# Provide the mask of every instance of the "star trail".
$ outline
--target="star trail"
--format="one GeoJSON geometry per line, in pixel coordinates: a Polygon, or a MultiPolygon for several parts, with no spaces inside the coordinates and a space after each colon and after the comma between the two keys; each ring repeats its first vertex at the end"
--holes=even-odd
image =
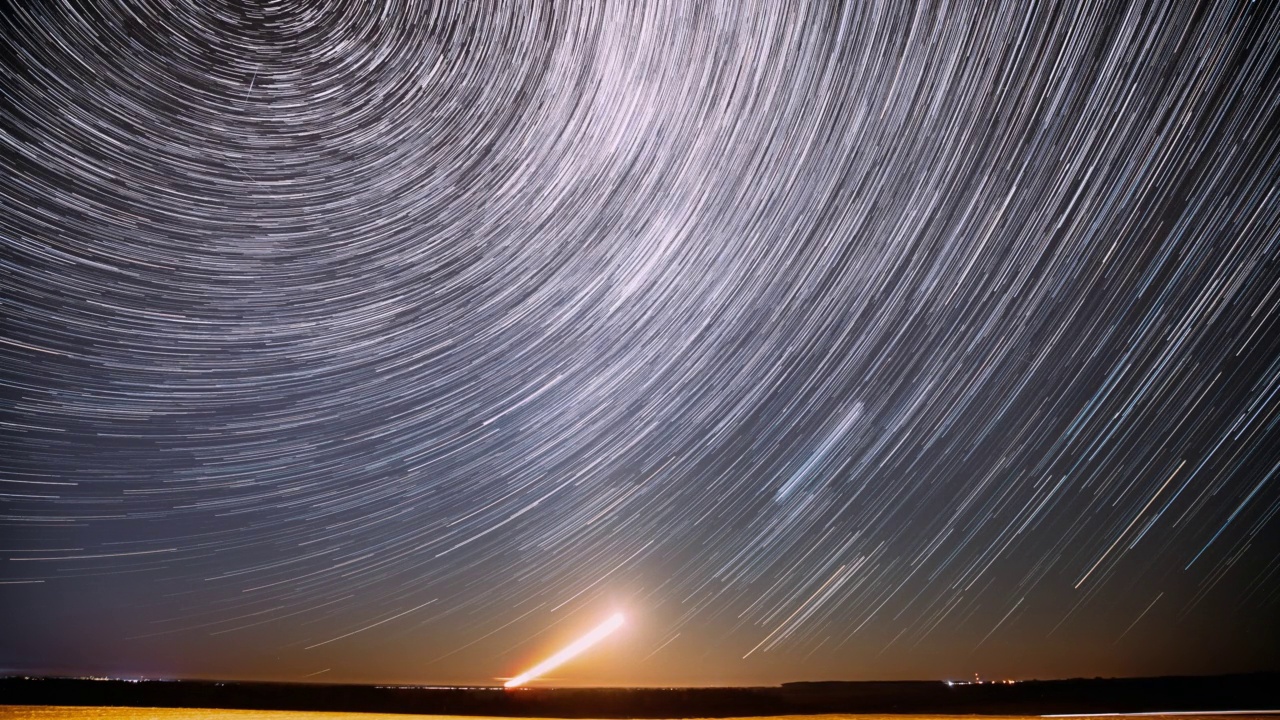
{"type": "Polygon", "coordinates": [[[549,684],[771,684],[791,680],[1102,676],[1280,669],[1280,6],[1270,2],[944,2],[381,0],[54,0],[4,5],[0,79],[0,671],[300,680],[498,684],[621,607],[628,629],[543,680],[549,684]]]}

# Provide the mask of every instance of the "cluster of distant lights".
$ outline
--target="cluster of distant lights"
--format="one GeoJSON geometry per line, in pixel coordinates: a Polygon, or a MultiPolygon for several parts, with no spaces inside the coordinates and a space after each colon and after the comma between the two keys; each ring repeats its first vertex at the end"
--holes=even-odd
{"type": "Polygon", "coordinates": [[[975,679],[971,681],[957,681],[947,680],[943,682],[950,687],[956,686],[973,685],[1012,685],[1018,681],[1008,679],[1002,680],[991,680],[983,681],[975,675],[975,679]]]}
{"type": "MultiPolygon", "coordinates": [[[[111,678],[105,675],[84,675],[71,679],[76,680],[97,680],[97,682],[114,683],[168,683],[175,681],[162,678],[111,678]]],[[[34,678],[30,675],[24,675],[22,680],[43,680],[46,678],[34,678]]]]}

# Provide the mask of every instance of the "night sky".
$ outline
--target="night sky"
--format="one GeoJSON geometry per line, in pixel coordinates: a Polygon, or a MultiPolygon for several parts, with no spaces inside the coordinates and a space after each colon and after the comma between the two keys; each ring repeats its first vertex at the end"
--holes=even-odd
{"type": "Polygon", "coordinates": [[[628,617],[624,628],[545,684],[767,684],[803,679],[1021,678],[1229,672],[1280,666],[1280,3],[868,2],[701,0],[523,2],[519,0],[6,0],[0,65],[0,672],[488,685],[516,674],[617,610],[628,617]]]}

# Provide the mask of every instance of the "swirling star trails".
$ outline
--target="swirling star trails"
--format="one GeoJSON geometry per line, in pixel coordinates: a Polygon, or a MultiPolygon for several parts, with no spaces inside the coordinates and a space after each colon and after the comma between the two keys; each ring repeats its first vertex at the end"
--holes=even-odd
{"type": "Polygon", "coordinates": [[[487,683],[553,632],[623,602],[645,620],[616,651],[634,661],[579,668],[573,682],[670,684],[850,677],[1192,673],[1273,666],[1280,616],[1280,6],[1277,2],[939,3],[664,0],[650,2],[95,0],[11,4],[0,32],[0,632],[0,665],[32,673],[66,669],[294,679],[487,683]]]}

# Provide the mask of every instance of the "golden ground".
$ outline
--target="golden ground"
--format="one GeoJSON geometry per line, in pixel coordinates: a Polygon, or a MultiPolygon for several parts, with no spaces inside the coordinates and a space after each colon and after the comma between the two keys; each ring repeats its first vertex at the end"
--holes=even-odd
{"type": "MultiPolygon", "coordinates": [[[[7,720],[413,720],[417,719],[444,720],[513,720],[509,718],[487,718],[475,716],[419,715],[364,713],[199,709],[45,706],[0,706],[0,718],[7,720]]],[[[767,718],[731,718],[722,720],[1041,720],[1042,716],[912,715],[827,714],[811,715],[777,716],[767,718]]],[[[1227,716],[1232,720],[1276,720],[1277,715],[1259,714],[1232,714],[1228,716],[1208,714],[1142,715],[1143,718],[1175,720],[1223,720],[1227,716]]],[[[522,718],[518,720],[550,720],[537,718],[522,718]]]]}

